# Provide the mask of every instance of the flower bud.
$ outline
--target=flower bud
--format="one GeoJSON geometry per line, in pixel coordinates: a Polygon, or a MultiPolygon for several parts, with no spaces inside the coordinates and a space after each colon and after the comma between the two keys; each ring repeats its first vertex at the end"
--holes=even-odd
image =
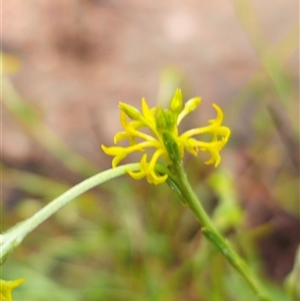
{"type": "Polygon", "coordinates": [[[141,114],[136,108],[125,103],[120,102],[119,104],[119,108],[129,117],[133,120],[140,120],[141,114]]]}
{"type": "Polygon", "coordinates": [[[171,133],[174,129],[176,126],[176,116],[169,110],[164,110],[161,108],[159,108],[157,112],[156,119],[155,118],[156,124],[156,130],[160,133],[166,132],[166,131],[171,133]]]}
{"type": "Polygon", "coordinates": [[[176,117],[178,116],[181,111],[183,106],[182,97],[182,93],[180,89],[176,89],[175,93],[172,99],[170,104],[170,108],[173,113],[175,113],[176,117]]]}
{"type": "Polygon", "coordinates": [[[183,118],[187,115],[192,112],[200,105],[201,99],[200,97],[196,97],[191,99],[185,104],[184,108],[179,115],[177,121],[177,125],[179,125],[179,124],[183,118]]]}

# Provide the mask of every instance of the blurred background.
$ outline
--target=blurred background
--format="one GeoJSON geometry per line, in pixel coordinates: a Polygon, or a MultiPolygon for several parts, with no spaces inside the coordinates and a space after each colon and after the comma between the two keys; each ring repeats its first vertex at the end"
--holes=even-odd
{"type": "MultiPolygon", "coordinates": [[[[99,144],[112,145],[114,134],[120,129],[118,101],[140,107],[141,98],[145,97],[151,106],[166,105],[177,87],[182,88],[185,101],[194,96],[202,96],[201,107],[186,119],[182,129],[206,125],[208,119],[214,118],[213,102],[220,105],[225,115],[224,125],[231,127],[232,137],[222,153],[222,163],[217,169],[203,164],[206,155],[184,158],[188,176],[198,196],[218,227],[257,273],[275,300],[299,300],[300,255],[297,251],[300,233],[299,212],[299,5],[298,0],[215,0],[211,1],[63,0],[24,1],[12,0],[2,2],[2,133],[1,153],[2,231],[33,214],[47,203],[83,179],[111,166],[111,159],[103,154],[99,144]]],[[[3,265],[2,279],[26,278],[26,282],[14,292],[14,300],[57,300],[90,301],[103,300],[192,301],[255,300],[254,295],[226,261],[203,240],[198,224],[190,211],[183,207],[167,185],[151,186],[144,181],[136,181],[126,176],[114,180],[90,191],[68,205],[29,235],[3,265]]]]}

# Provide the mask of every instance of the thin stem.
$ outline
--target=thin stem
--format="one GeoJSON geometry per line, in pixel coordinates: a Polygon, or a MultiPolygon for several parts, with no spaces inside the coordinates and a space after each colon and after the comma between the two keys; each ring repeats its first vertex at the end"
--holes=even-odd
{"type": "Polygon", "coordinates": [[[172,165],[171,169],[173,173],[172,180],[177,187],[180,192],[180,199],[184,198],[185,202],[184,203],[193,211],[201,225],[201,230],[204,235],[208,240],[229,262],[239,273],[245,280],[260,300],[265,301],[270,301],[270,299],[264,292],[260,284],[253,273],[248,266],[234,250],[230,245],[214,226],[193,191],[188,181],[181,162],[176,162],[172,165]]]}
{"type": "MultiPolygon", "coordinates": [[[[76,185],[49,203],[34,215],[10,229],[3,233],[0,237],[0,263],[2,264],[7,255],[15,248],[21,243],[25,236],[37,227],[43,222],[65,205],[80,195],[92,188],[109,180],[125,174],[127,169],[133,170],[134,171],[139,170],[141,164],[137,163],[125,165],[111,169],[105,171],[97,174],[87,179],[76,185]]],[[[163,166],[159,168],[163,171],[163,166]]]]}

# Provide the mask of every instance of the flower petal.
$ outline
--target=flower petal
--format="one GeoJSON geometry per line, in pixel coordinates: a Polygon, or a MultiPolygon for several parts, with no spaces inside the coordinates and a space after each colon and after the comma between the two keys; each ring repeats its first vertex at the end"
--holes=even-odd
{"type": "Polygon", "coordinates": [[[167,180],[168,176],[167,174],[161,176],[156,174],[158,173],[154,172],[156,171],[152,171],[148,174],[147,175],[147,179],[148,183],[157,185],[160,184],[164,183],[167,180]]]}
{"type": "Polygon", "coordinates": [[[127,132],[121,132],[117,133],[114,137],[114,144],[116,144],[120,141],[126,139],[130,139],[131,137],[131,135],[127,132]]]}
{"type": "Polygon", "coordinates": [[[148,119],[150,115],[151,117],[151,112],[145,99],[146,98],[142,98],[142,111],[143,117],[147,119],[147,117],[148,119]]]}
{"type": "Polygon", "coordinates": [[[140,170],[135,172],[128,169],[126,170],[131,177],[137,180],[141,179],[146,176],[147,168],[147,154],[144,154],[141,159],[140,162],[140,170]]]}
{"type": "Polygon", "coordinates": [[[25,278],[21,278],[16,280],[11,281],[7,281],[0,279],[0,295],[1,299],[0,300],[8,301],[12,301],[12,290],[22,284],[25,280],[25,278]]]}

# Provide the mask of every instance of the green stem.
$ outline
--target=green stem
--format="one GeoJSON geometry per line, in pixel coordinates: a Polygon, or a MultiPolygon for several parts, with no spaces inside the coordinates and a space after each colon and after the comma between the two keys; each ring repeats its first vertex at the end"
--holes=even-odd
{"type": "Polygon", "coordinates": [[[170,168],[173,174],[172,173],[171,181],[175,184],[177,188],[176,190],[180,191],[179,195],[181,199],[184,199],[184,203],[193,211],[197,219],[200,223],[202,227],[201,229],[203,234],[208,240],[229,262],[240,274],[245,280],[257,296],[259,300],[266,301],[270,301],[270,298],[265,294],[263,289],[253,273],[248,266],[233,249],[227,241],[223,237],[215,227],[212,223],[209,217],[198,200],[191,187],[188,181],[181,162],[175,162],[170,168]]]}
{"type": "MultiPolygon", "coordinates": [[[[127,169],[133,170],[134,171],[139,170],[141,164],[137,163],[125,165],[104,171],[89,178],[76,185],[49,203],[39,211],[35,214],[29,218],[3,233],[0,237],[0,263],[2,264],[8,254],[22,242],[26,235],[36,228],[43,222],[65,205],[80,195],[92,188],[109,180],[125,174],[127,169]]],[[[161,165],[160,169],[162,172],[164,168],[161,165]]]]}

